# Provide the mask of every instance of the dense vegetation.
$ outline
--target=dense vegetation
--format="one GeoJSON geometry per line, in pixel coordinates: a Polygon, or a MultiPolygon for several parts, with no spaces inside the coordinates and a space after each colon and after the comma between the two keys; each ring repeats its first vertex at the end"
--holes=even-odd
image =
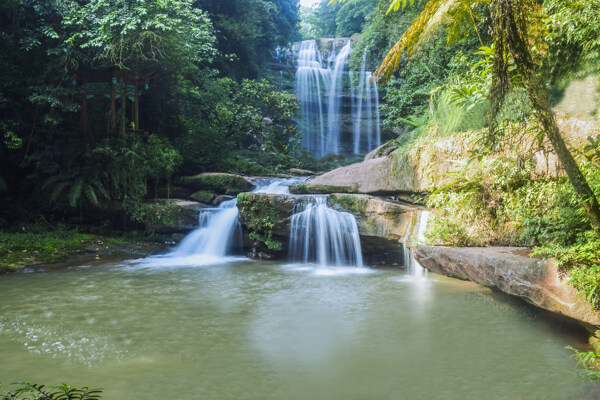
{"type": "Polygon", "coordinates": [[[264,79],[269,76],[264,67],[276,47],[289,43],[295,34],[298,17],[297,0],[239,0],[226,2],[181,0],[150,2],[131,0],[111,1],[62,1],[10,0],[0,4],[0,67],[4,74],[0,82],[0,225],[31,222],[38,214],[59,218],[84,217],[94,223],[108,223],[122,228],[141,218],[140,203],[158,187],[170,183],[172,176],[216,170],[265,175],[296,164],[298,133],[292,121],[297,115],[297,103],[292,95],[278,91],[264,79]]]}

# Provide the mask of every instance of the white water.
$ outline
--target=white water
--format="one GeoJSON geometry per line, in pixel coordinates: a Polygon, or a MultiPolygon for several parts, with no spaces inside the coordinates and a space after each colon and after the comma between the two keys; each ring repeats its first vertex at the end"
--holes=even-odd
{"type": "Polygon", "coordinates": [[[237,200],[233,199],[224,202],[217,208],[202,209],[199,215],[199,226],[182,240],[178,246],[169,254],[176,257],[183,257],[195,255],[203,255],[218,258],[230,254],[241,247],[242,243],[242,230],[241,225],[238,219],[239,212],[236,205],[237,200]]]}
{"type": "Polygon", "coordinates": [[[352,83],[348,71],[348,60],[352,50],[350,40],[338,51],[337,46],[339,39],[333,39],[333,50],[327,55],[320,51],[314,39],[296,43],[294,49],[297,56],[296,93],[301,106],[298,124],[303,135],[302,146],[319,159],[328,154],[357,154],[370,151],[381,144],[381,137],[378,89],[371,77],[371,72],[366,71],[366,52],[364,53],[357,87],[352,83]],[[351,115],[345,116],[345,98],[344,93],[350,93],[351,115]],[[344,122],[347,118],[351,123],[351,127],[344,122]]]}
{"type": "Polygon", "coordinates": [[[351,42],[349,42],[344,46],[336,57],[334,66],[331,78],[331,82],[328,99],[328,114],[327,135],[326,146],[324,150],[324,154],[340,154],[340,133],[343,81],[348,62],[348,58],[351,51],[351,42]]]}
{"type": "Polygon", "coordinates": [[[358,228],[355,217],[349,213],[335,211],[327,206],[327,198],[323,196],[315,196],[302,206],[302,210],[291,217],[291,221],[289,245],[289,254],[292,262],[315,263],[321,266],[348,266],[363,267],[363,261],[358,228]]]}

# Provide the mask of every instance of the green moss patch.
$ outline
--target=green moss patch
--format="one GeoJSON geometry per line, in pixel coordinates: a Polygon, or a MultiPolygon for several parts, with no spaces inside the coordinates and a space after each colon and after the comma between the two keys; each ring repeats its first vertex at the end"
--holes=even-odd
{"type": "Polygon", "coordinates": [[[263,196],[256,196],[252,193],[242,193],[237,196],[237,205],[244,217],[245,223],[250,232],[250,238],[258,241],[266,245],[269,250],[278,251],[283,248],[283,243],[273,238],[273,229],[280,218],[279,213],[271,205],[268,198],[263,196]]]}

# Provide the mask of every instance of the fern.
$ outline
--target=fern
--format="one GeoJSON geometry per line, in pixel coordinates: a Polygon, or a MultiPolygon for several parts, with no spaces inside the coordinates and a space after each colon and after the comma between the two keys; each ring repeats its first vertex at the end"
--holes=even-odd
{"type": "Polygon", "coordinates": [[[102,389],[91,389],[87,387],[79,388],[72,387],[64,383],[59,386],[48,386],[27,382],[18,382],[21,386],[20,388],[14,391],[8,399],[37,400],[97,400],[101,399],[102,389]]]}

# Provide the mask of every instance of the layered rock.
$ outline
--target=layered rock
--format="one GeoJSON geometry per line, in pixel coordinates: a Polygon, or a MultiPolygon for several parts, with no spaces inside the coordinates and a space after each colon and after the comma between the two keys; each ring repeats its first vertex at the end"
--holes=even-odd
{"type": "Polygon", "coordinates": [[[555,262],[530,258],[523,255],[526,249],[518,248],[459,248],[424,246],[417,246],[415,256],[422,266],[434,272],[456,278],[468,280],[490,287],[494,287],[508,294],[516,296],[540,308],[593,325],[600,325],[600,316],[582,296],[577,296],[577,290],[566,284],[566,278],[560,276],[555,262]]]}

